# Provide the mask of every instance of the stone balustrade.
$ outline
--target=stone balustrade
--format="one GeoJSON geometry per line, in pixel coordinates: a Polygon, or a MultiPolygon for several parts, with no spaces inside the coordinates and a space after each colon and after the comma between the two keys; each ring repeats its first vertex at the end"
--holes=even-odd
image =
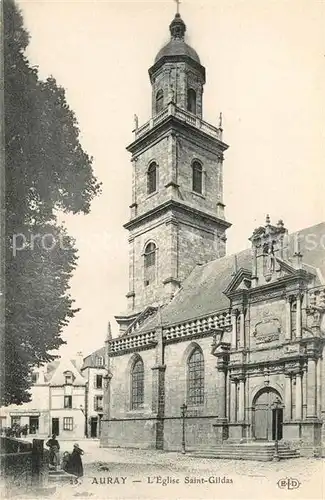
{"type": "Polygon", "coordinates": [[[136,140],[140,138],[144,135],[150,130],[160,123],[169,116],[173,116],[181,121],[183,121],[193,126],[214,138],[222,141],[222,129],[215,127],[201,119],[201,118],[178,107],[173,103],[168,103],[170,104],[159,113],[153,117],[144,124],[138,128],[134,129],[135,138],[136,140]]]}

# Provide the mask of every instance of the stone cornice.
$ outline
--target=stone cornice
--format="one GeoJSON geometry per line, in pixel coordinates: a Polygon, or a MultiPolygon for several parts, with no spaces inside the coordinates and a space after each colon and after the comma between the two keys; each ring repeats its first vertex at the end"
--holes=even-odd
{"type": "Polygon", "coordinates": [[[189,213],[203,219],[222,227],[226,229],[230,227],[231,223],[214,215],[186,204],[182,202],[176,200],[170,199],[140,215],[132,219],[123,225],[125,229],[133,229],[139,225],[143,224],[143,221],[149,218],[155,218],[167,212],[167,211],[174,210],[178,212],[189,213]]]}

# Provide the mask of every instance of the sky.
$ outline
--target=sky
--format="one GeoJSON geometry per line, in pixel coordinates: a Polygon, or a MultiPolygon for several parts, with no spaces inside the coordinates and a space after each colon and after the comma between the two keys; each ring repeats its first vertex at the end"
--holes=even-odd
{"type": "MultiPolygon", "coordinates": [[[[273,222],[281,218],[290,232],[325,220],[324,186],[325,180],[324,155],[325,21],[325,2],[316,0],[184,0],[180,6],[180,13],[187,26],[187,42],[196,49],[207,72],[203,106],[204,120],[216,125],[221,110],[223,114],[224,141],[230,146],[225,155],[224,170],[224,196],[227,218],[233,225],[228,231],[227,252],[232,253],[247,247],[252,230],[265,222],[265,215],[269,213],[273,222]]],[[[132,1],[78,0],[18,0],[31,36],[28,55],[31,64],[38,67],[41,79],[52,74],[65,89],[69,105],[75,111],[81,132],[80,140],[85,150],[92,156],[95,175],[104,183],[102,193],[92,204],[91,214],[84,216],[64,216],[65,223],[79,250],[78,267],[71,281],[71,294],[81,309],[62,334],[67,344],[60,352],[64,355],[72,355],[79,351],[86,355],[103,345],[108,321],[112,321],[113,335],[117,335],[117,325],[113,316],[126,309],[125,295],[128,291],[128,233],[122,226],[128,221],[131,198],[131,161],[125,146],[132,142],[133,116],[138,115],[140,125],[150,119],[151,93],[148,71],[157,52],[169,39],[168,27],[176,11],[176,4],[171,0],[132,1]]]]}

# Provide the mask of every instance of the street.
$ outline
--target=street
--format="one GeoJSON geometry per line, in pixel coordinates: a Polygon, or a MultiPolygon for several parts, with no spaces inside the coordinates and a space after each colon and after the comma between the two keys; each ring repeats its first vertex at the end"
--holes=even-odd
{"type": "MultiPolygon", "coordinates": [[[[273,498],[318,499],[322,498],[324,463],[323,459],[312,459],[302,458],[278,462],[261,462],[222,460],[195,458],[180,453],[145,450],[99,448],[99,441],[79,441],[80,446],[85,452],[83,457],[84,469],[84,478],[75,484],[58,486],[53,498],[86,498],[90,497],[98,499],[164,499],[168,498],[189,499],[208,499],[221,498],[232,499],[273,498]]],[[[61,451],[71,450],[73,445],[73,441],[61,443],[61,451]]]]}

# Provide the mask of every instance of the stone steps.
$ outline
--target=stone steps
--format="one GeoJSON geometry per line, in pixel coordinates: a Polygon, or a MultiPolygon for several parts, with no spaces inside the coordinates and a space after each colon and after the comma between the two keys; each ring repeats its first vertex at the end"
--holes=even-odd
{"type": "MultiPolygon", "coordinates": [[[[216,446],[212,448],[202,449],[188,450],[188,455],[194,457],[200,458],[223,459],[245,460],[268,461],[274,460],[275,446],[273,443],[259,444],[244,443],[246,444],[227,444],[216,446]]],[[[278,451],[278,455],[281,460],[287,459],[298,458],[300,455],[298,451],[290,449],[287,445],[279,444],[278,451]]]]}
{"type": "Polygon", "coordinates": [[[62,483],[70,484],[74,484],[74,482],[76,478],[77,477],[73,475],[66,472],[61,469],[57,470],[49,470],[48,479],[49,482],[53,483],[57,483],[64,484],[62,483]]]}

